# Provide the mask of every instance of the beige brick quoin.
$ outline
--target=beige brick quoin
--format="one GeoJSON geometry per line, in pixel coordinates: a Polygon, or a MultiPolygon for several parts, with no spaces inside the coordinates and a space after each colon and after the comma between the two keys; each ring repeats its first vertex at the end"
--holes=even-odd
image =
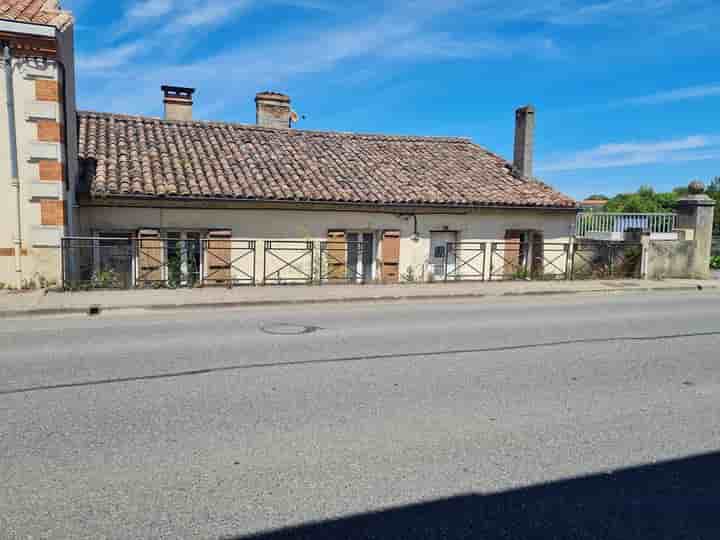
{"type": "Polygon", "coordinates": [[[37,137],[38,141],[47,142],[61,142],[61,127],[58,122],[50,120],[37,120],[37,137]]]}
{"type": "Polygon", "coordinates": [[[60,102],[60,97],[59,85],[58,81],[52,80],[43,80],[39,79],[35,81],[35,93],[37,102],[38,101],[60,102]]]}
{"type": "Polygon", "coordinates": [[[46,226],[64,226],[64,201],[46,200],[40,201],[41,209],[41,225],[46,226]]]}
{"type": "Polygon", "coordinates": [[[39,176],[39,180],[47,182],[62,182],[63,178],[63,170],[61,162],[53,160],[38,160],[39,176]]]}

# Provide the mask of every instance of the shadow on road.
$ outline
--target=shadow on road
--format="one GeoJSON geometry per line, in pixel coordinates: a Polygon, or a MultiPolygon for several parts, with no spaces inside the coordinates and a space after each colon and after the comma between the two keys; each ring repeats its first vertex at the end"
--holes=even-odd
{"type": "Polygon", "coordinates": [[[333,539],[446,539],[611,539],[616,540],[645,539],[720,539],[720,452],[699,456],[540,485],[494,494],[473,494],[301,526],[249,536],[237,537],[232,540],[333,539]]]}

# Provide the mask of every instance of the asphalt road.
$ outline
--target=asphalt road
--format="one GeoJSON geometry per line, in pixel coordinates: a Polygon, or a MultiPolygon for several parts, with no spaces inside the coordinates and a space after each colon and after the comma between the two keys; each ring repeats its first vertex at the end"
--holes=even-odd
{"type": "Polygon", "coordinates": [[[700,293],[571,297],[481,301],[315,306],[56,319],[4,320],[0,329],[0,539],[281,538],[668,538],[718,539],[720,529],[720,294],[700,293]]]}

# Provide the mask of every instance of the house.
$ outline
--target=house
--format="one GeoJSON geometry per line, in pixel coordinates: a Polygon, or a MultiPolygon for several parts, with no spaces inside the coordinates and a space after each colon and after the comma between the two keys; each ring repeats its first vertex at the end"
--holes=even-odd
{"type": "MultiPolygon", "coordinates": [[[[5,1],[2,28],[15,65],[15,92],[20,232],[15,236],[15,219],[0,221],[0,243],[7,262],[21,249],[15,264],[0,262],[0,281],[13,282],[13,269],[25,279],[60,279],[60,237],[96,238],[108,245],[136,246],[119,269],[134,286],[169,280],[168,261],[178,254],[187,274],[189,266],[218,282],[252,275],[252,282],[300,282],[319,263],[326,278],[349,276],[360,281],[432,279],[446,274],[448,264],[474,267],[452,246],[485,246],[494,241],[512,246],[503,256],[511,264],[530,255],[519,247],[545,242],[567,242],[573,232],[578,206],[570,199],[532,176],[535,111],[530,106],[517,110],[514,158],[512,164],[468,139],[380,135],[294,129],[290,97],[266,91],[256,95],[256,124],[250,125],[192,120],[195,89],[163,85],[164,119],[75,110],[72,74],[72,16],[59,10],[54,2],[5,1]],[[36,67],[39,46],[45,48],[41,68],[36,67]]],[[[101,267],[101,252],[78,254],[66,248],[64,266],[80,273],[101,267]]],[[[3,152],[8,152],[7,135],[13,128],[2,115],[3,152]]],[[[2,182],[12,186],[15,178],[3,159],[2,182]]],[[[15,216],[11,199],[6,214],[15,216]]]]}
{"type": "Polygon", "coordinates": [[[580,202],[580,208],[585,212],[600,212],[604,211],[609,201],[605,199],[586,199],[580,202]]]}

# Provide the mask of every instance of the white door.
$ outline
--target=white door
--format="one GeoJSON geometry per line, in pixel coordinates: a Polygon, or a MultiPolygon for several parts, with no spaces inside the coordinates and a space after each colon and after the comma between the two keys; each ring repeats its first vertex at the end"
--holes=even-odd
{"type": "Polygon", "coordinates": [[[447,258],[447,266],[448,274],[453,275],[455,267],[455,260],[454,251],[451,245],[456,242],[456,233],[452,232],[431,232],[430,258],[429,258],[432,274],[435,279],[445,279],[445,274],[446,256],[447,258]]]}

